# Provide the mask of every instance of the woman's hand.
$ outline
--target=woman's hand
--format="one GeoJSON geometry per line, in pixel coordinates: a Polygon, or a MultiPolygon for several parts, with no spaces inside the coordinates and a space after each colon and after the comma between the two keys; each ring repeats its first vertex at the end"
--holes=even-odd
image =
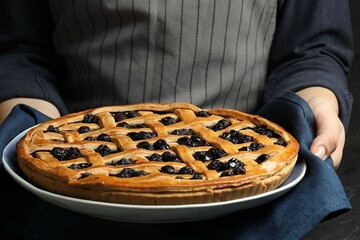
{"type": "Polygon", "coordinates": [[[52,118],[56,118],[60,116],[60,114],[58,110],[52,103],[42,100],[38,99],[26,98],[13,98],[15,99],[10,99],[0,103],[0,124],[1,124],[10,112],[15,105],[20,104],[25,104],[34,108],[46,115],[52,118]]]}
{"type": "Polygon", "coordinates": [[[316,131],[316,136],[311,145],[310,150],[315,155],[324,160],[329,156],[331,156],[333,160],[335,169],[339,167],[342,157],[345,140],[345,132],[344,127],[338,116],[339,110],[337,99],[333,92],[323,87],[309,87],[296,93],[308,103],[314,114],[317,132],[316,131]]]}

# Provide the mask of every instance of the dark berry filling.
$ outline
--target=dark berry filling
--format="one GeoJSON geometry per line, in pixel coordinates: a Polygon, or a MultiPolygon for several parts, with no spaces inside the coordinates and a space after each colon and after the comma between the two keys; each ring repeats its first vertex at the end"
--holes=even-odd
{"type": "Polygon", "coordinates": [[[148,127],[144,124],[137,124],[131,125],[126,122],[121,122],[117,124],[117,127],[121,127],[129,129],[132,128],[146,128],[148,127]]]}
{"type": "Polygon", "coordinates": [[[141,115],[135,111],[124,111],[126,112],[122,112],[112,113],[112,114],[114,118],[114,119],[116,122],[121,121],[125,119],[133,118],[138,117],[141,115]]]}
{"type": "Polygon", "coordinates": [[[256,151],[264,147],[264,145],[260,143],[253,142],[253,144],[252,142],[249,146],[245,146],[238,149],[238,151],[247,151],[249,152],[256,151]]]}
{"type": "Polygon", "coordinates": [[[148,150],[154,150],[154,148],[150,143],[146,141],[143,141],[141,142],[136,145],[138,149],[139,148],[140,148],[148,150]]]}
{"type": "Polygon", "coordinates": [[[183,167],[179,170],[179,174],[194,174],[194,170],[188,167],[183,167]]]}
{"type": "Polygon", "coordinates": [[[177,121],[175,118],[171,117],[165,117],[160,120],[158,121],[160,122],[166,126],[171,125],[176,123],[177,121]]]}
{"type": "Polygon", "coordinates": [[[166,173],[169,174],[174,174],[178,173],[173,166],[168,165],[164,165],[166,166],[161,167],[160,172],[166,173]]]}
{"type": "Polygon", "coordinates": [[[261,135],[264,135],[270,138],[280,138],[280,136],[272,131],[273,130],[270,130],[264,127],[257,127],[253,128],[253,132],[254,130],[255,132],[261,135]]]}
{"type": "Polygon", "coordinates": [[[82,155],[79,150],[78,148],[71,147],[67,149],[62,148],[58,147],[54,147],[50,152],[52,156],[56,158],[61,161],[64,160],[68,160],[82,157],[82,155]]]}
{"type": "Polygon", "coordinates": [[[60,133],[61,132],[58,127],[54,127],[53,125],[49,125],[46,131],[44,132],[49,132],[60,133]]]}
{"type": "Polygon", "coordinates": [[[78,180],[81,179],[85,178],[91,175],[93,175],[89,172],[84,172],[86,173],[81,173],[80,178],[79,176],[78,180]]]}
{"type": "Polygon", "coordinates": [[[246,172],[245,166],[243,162],[242,163],[239,159],[233,158],[231,158],[231,159],[222,165],[221,168],[217,169],[213,169],[216,170],[219,172],[222,171],[220,177],[232,176],[234,175],[245,174],[246,172]]]}
{"type": "Polygon", "coordinates": [[[113,175],[110,176],[115,176],[121,178],[127,178],[138,177],[147,175],[149,174],[143,171],[136,171],[135,169],[129,168],[124,168],[122,171],[117,174],[113,175]]]}
{"type": "Polygon", "coordinates": [[[86,140],[91,141],[95,141],[98,140],[94,137],[89,136],[83,139],[86,140]]]}
{"type": "Polygon", "coordinates": [[[164,139],[158,139],[152,146],[149,142],[145,141],[138,143],[137,146],[138,148],[142,148],[148,150],[162,150],[171,149],[170,147],[164,139]]]}
{"type": "Polygon", "coordinates": [[[170,134],[177,135],[192,135],[194,134],[191,129],[177,129],[179,130],[174,130],[170,132],[170,134]]]}
{"type": "Polygon", "coordinates": [[[160,172],[170,174],[194,174],[194,170],[188,167],[185,167],[187,166],[181,168],[177,171],[174,167],[169,165],[164,165],[166,166],[161,167],[160,172]]]}
{"type": "Polygon", "coordinates": [[[104,133],[102,134],[101,134],[97,137],[96,138],[91,136],[89,136],[85,138],[84,139],[84,140],[93,141],[100,141],[111,142],[111,138],[110,135],[104,133]]]}
{"type": "Polygon", "coordinates": [[[231,124],[228,120],[224,119],[221,120],[211,127],[211,128],[213,131],[217,131],[222,130],[230,126],[231,124]]]}
{"type": "Polygon", "coordinates": [[[193,154],[193,157],[197,160],[199,160],[203,162],[209,161],[220,158],[226,156],[225,150],[224,152],[223,150],[213,147],[206,151],[198,151],[193,154]]]}
{"type": "Polygon", "coordinates": [[[285,141],[281,139],[277,139],[277,141],[273,144],[284,146],[285,147],[287,145],[285,141]]]}
{"type": "Polygon", "coordinates": [[[73,164],[68,167],[69,168],[74,170],[77,169],[82,169],[87,168],[92,166],[92,163],[76,163],[78,164],[73,164]]]}
{"type": "Polygon", "coordinates": [[[87,126],[82,126],[77,130],[80,134],[90,132],[90,128],[87,126]]]}
{"type": "Polygon", "coordinates": [[[221,171],[223,169],[224,163],[222,161],[215,159],[216,160],[212,160],[207,166],[208,169],[211,170],[221,171]]]}
{"type": "Polygon", "coordinates": [[[83,119],[83,122],[86,123],[98,123],[98,117],[92,114],[86,114],[83,119]]]}
{"type": "Polygon", "coordinates": [[[107,134],[104,133],[100,134],[97,138],[98,141],[102,141],[111,142],[111,137],[107,134]]]}
{"type": "Polygon", "coordinates": [[[219,137],[231,142],[235,144],[245,143],[248,142],[252,142],[254,138],[248,135],[243,134],[238,131],[234,130],[230,130],[230,131],[225,132],[220,135],[219,137]]]}
{"type": "Polygon", "coordinates": [[[124,122],[121,122],[117,124],[117,127],[127,128],[128,129],[132,127],[128,124],[129,123],[124,122]]]}
{"type": "Polygon", "coordinates": [[[161,154],[154,153],[146,158],[150,161],[167,162],[182,162],[177,156],[176,154],[169,152],[164,152],[164,153],[160,155],[161,154]]]}
{"type": "Polygon", "coordinates": [[[193,177],[189,179],[195,180],[199,180],[203,178],[201,174],[197,173],[194,173],[193,177]]]}
{"type": "Polygon", "coordinates": [[[103,157],[111,154],[114,153],[107,145],[101,144],[103,145],[98,146],[95,150],[95,152],[98,152],[102,157],[103,155],[103,157]]]}
{"type": "Polygon", "coordinates": [[[164,139],[160,139],[156,141],[153,145],[154,149],[157,150],[162,150],[171,149],[170,147],[164,139]]]}
{"type": "Polygon", "coordinates": [[[187,146],[192,147],[203,146],[207,146],[209,145],[201,136],[193,135],[189,136],[191,137],[187,137],[187,136],[179,138],[177,141],[178,144],[187,146]]]}
{"type": "Polygon", "coordinates": [[[146,132],[140,131],[142,132],[131,132],[126,135],[128,136],[134,141],[148,139],[156,137],[158,135],[154,132],[146,132]]]}
{"type": "Polygon", "coordinates": [[[196,113],[196,116],[199,117],[207,117],[211,116],[211,114],[205,111],[200,111],[196,113]]]}
{"type": "Polygon", "coordinates": [[[114,160],[108,163],[106,163],[106,165],[119,166],[125,165],[134,164],[134,163],[131,159],[123,158],[119,160],[114,160]]]}
{"type": "Polygon", "coordinates": [[[255,161],[259,164],[260,164],[270,158],[271,157],[267,154],[261,154],[261,155],[257,157],[255,161]]]}

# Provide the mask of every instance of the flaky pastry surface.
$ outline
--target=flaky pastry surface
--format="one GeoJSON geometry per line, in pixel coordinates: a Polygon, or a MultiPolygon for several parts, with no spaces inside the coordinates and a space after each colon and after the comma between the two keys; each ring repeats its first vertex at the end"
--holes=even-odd
{"type": "Polygon", "coordinates": [[[17,152],[19,165],[26,177],[34,184],[48,191],[68,196],[98,201],[118,203],[151,205],[204,203],[224,201],[251,196],[272,190],[285,181],[292,171],[297,159],[299,144],[284,128],[259,116],[228,109],[211,109],[203,110],[193,105],[185,103],[162,104],[145,103],[141,104],[102,107],[68,115],[45,122],[31,129],[27,133],[17,144],[17,152]]]}

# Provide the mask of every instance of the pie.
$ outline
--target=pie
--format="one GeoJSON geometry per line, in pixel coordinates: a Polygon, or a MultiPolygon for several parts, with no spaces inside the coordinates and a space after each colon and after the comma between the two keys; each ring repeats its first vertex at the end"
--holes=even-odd
{"type": "Polygon", "coordinates": [[[127,204],[156,205],[190,204],[218,202],[242,198],[259,194],[275,189],[288,178],[297,160],[299,145],[295,138],[282,127],[262,117],[230,109],[201,109],[191,104],[178,102],[170,104],[160,104],[148,103],[102,107],[71,114],[45,122],[29,130],[16,146],[19,166],[28,180],[42,189],[62,195],[96,201],[127,204]]]}

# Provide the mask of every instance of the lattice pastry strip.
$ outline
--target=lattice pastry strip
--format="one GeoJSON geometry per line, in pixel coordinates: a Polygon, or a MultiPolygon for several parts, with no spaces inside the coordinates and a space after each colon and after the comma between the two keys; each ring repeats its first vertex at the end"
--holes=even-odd
{"type": "Polygon", "coordinates": [[[202,110],[193,105],[184,103],[164,104],[149,104],[102,107],[72,114],[46,122],[30,130],[18,144],[17,152],[20,166],[24,173],[31,181],[47,190],[70,196],[102,201],[139,204],[179,204],[222,201],[256,194],[273,189],[283,182],[291,172],[297,157],[298,143],[291,135],[278,125],[260,117],[228,109],[202,110]]]}

